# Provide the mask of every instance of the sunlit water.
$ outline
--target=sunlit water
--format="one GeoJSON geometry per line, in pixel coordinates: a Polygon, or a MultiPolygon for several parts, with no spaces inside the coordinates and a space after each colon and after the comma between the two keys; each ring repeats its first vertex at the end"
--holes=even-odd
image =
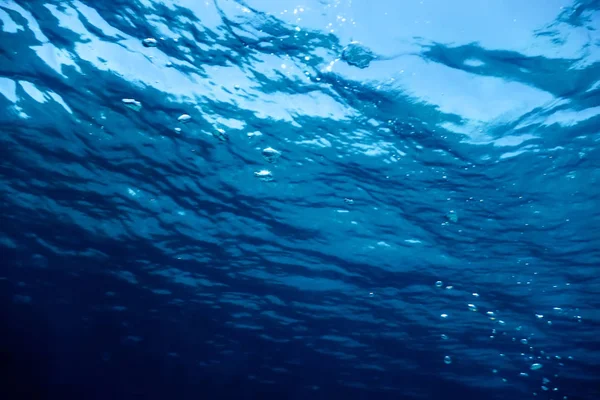
{"type": "Polygon", "coordinates": [[[2,398],[155,399],[339,399],[599,399],[600,275],[600,5],[598,1],[538,0],[477,1],[473,0],[228,0],[28,1],[0,0],[1,247],[2,349],[2,398]]]}

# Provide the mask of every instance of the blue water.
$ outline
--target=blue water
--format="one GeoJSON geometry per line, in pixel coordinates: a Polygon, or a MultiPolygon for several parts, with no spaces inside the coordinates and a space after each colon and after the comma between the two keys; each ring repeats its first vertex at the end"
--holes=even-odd
{"type": "Polygon", "coordinates": [[[600,2],[591,0],[453,0],[128,0],[0,0],[0,310],[1,399],[599,399],[600,389],[600,2]]]}

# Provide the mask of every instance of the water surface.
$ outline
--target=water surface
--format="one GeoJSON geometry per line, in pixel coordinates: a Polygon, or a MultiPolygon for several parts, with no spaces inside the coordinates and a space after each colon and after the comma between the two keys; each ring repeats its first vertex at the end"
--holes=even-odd
{"type": "Polygon", "coordinates": [[[82,1],[0,0],[0,224],[2,323],[3,390],[12,398],[159,399],[309,399],[599,399],[600,269],[600,4],[596,1],[538,0],[525,1],[365,0],[178,0],[82,1]]]}

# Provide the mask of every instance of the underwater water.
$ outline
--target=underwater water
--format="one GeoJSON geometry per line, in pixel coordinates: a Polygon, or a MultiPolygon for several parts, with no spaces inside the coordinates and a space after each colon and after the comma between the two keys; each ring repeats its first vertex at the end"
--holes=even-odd
{"type": "Polygon", "coordinates": [[[0,395],[4,399],[520,399],[600,399],[600,1],[545,0],[518,1],[432,0],[0,0],[0,367],[0,395]]]}

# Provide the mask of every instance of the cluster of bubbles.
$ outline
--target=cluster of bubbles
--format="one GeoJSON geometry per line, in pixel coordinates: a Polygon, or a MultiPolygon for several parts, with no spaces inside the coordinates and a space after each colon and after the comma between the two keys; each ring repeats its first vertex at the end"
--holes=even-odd
{"type": "MultiPolygon", "coordinates": [[[[512,341],[529,347],[530,356],[521,351],[521,356],[528,363],[527,372],[523,371],[519,372],[518,377],[529,378],[531,372],[533,376],[538,376],[537,371],[544,371],[544,366],[553,363],[563,366],[563,359],[560,355],[549,356],[543,350],[536,353],[536,349],[529,343],[533,339],[534,333],[518,339],[513,336],[512,341]]],[[[369,49],[358,42],[352,42],[343,49],[341,57],[348,64],[362,69],[368,67],[372,61],[378,58],[369,49]]],[[[480,313],[494,323],[489,339],[494,339],[497,335],[508,336],[509,332],[505,321],[497,318],[498,311],[487,310],[483,313],[475,303],[467,303],[466,308],[472,312],[480,313]]],[[[275,164],[281,156],[281,152],[271,147],[267,147],[261,150],[262,158],[269,164],[275,164]]],[[[270,169],[264,168],[254,172],[254,176],[259,180],[268,182],[273,180],[273,174],[270,169]]],[[[142,111],[142,104],[136,99],[126,98],[121,100],[124,106],[137,112],[142,111]]],[[[542,376],[540,388],[542,391],[559,392],[559,388],[551,384],[551,379],[542,376]]],[[[222,129],[215,129],[213,136],[220,141],[227,142],[228,138],[226,132],[222,129]]],[[[443,224],[458,223],[458,214],[452,209],[446,216],[447,221],[443,224]]],[[[157,47],[158,41],[153,38],[147,38],[142,41],[143,47],[157,47]]],[[[177,118],[178,124],[185,124],[191,121],[192,117],[187,114],[182,114],[177,118]]],[[[444,355],[443,360],[444,364],[450,365],[454,362],[450,355],[444,355]]],[[[437,281],[434,286],[440,289],[444,288],[443,281],[437,281]]],[[[523,326],[518,326],[514,329],[521,335],[523,334],[523,326]]],[[[535,314],[536,320],[544,320],[544,314],[535,314]]],[[[444,320],[449,318],[448,313],[443,313],[439,315],[444,320]]],[[[448,335],[441,333],[441,340],[449,340],[448,335]]],[[[347,198],[343,200],[348,204],[352,204],[354,200],[347,198]]],[[[444,289],[449,290],[453,289],[453,285],[447,285],[444,289]]],[[[554,311],[562,312],[561,308],[555,306],[554,311]]],[[[477,298],[481,296],[477,293],[472,293],[473,297],[477,298]]],[[[500,372],[496,369],[492,369],[493,375],[500,372]]],[[[181,132],[181,127],[176,127],[175,132],[181,132]]],[[[552,321],[546,320],[548,326],[552,325],[552,321]]],[[[507,382],[507,378],[502,378],[503,382],[507,382]]],[[[576,317],[581,323],[581,316],[576,317]]],[[[563,396],[563,400],[567,400],[567,396],[563,396]]],[[[505,358],[505,353],[499,355],[505,358]]],[[[558,373],[553,376],[558,378],[558,373]]],[[[566,358],[572,360],[572,356],[566,358]]],[[[538,392],[532,394],[537,396],[538,392]]],[[[370,296],[375,295],[370,292],[370,296]]]]}
{"type": "MultiPolygon", "coordinates": [[[[528,347],[529,355],[525,352],[520,352],[520,358],[524,361],[523,366],[524,370],[518,373],[518,376],[524,378],[532,377],[531,379],[541,379],[539,386],[542,392],[551,392],[557,394],[560,392],[560,388],[553,384],[552,379],[542,375],[544,370],[556,370],[564,365],[565,358],[559,355],[552,355],[548,354],[543,350],[538,350],[532,346],[530,342],[534,339],[535,333],[526,334],[527,330],[521,325],[514,327],[517,335],[512,338],[512,342],[517,342],[528,347]],[[519,340],[516,336],[522,336],[519,340]]],[[[507,326],[507,322],[497,317],[498,311],[496,310],[481,311],[475,303],[467,303],[466,308],[472,312],[480,313],[494,324],[488,339],[492,340],[498,336],[509,336],[510,332],[507,326]]],[[[531,316],[537,321],[546,321],[546,325],[551,326],[553,321],[547,320],[543,314],[535,314],[531,316]]],[[[444,355],[443,362],[447,365],[452,364],[452,357],[448,355],[444,355]]],[[[435,281],[435,287],[441,289],[445,287],[443,281],[435,281]]],[[[563,315],[563,309],[559,307],[554,307],[553,311],[563,315]]],[[[446,313],[441,313],[440,318],[445,320],[450,316],[446,313]]],[[[448,340],[449,336],[445,334],[441,334],[441,340],[448,340]]],[[[574,319],[581,323],[581,316],[575,314],[574,319]]],[[[491,369],[492,374],[499,374],[499,369],[491,369]]],[[[479,293],[471,293],[473,297],[480,298],[479,293]]],[[[573,360],[573,356],[567,356],[565,360],[573,360]]],[[[560,374],[554,373],[552,378],[558,378],[560,374]]],[[[500,358],[505,358],[506,354],[500,353],[500,358]]],[[[501,378],[503,382],[508,382],[508,378],[501,378]]],[[[452,289],[454,286],[446,286],[445,289],[452,289]]],[[[531,394],[538,396],[538,390],[531,394]]],[[[567,400],[569,396],[563,396],[562,399],[567,400]]]]}
{"type": "MultiPolygon", "coordinates": [[[[271,164],[275,164],[281,155],[281,152],[271,147],[265,147],[261,153],[264,160],[271,164]]],[[[123,98],[122,102],[124,106],[139,113],[143,107],[141,102],[132,98],[123,98]]],[[[265,168],[254,172],[254,176],[260,180],[267,182],[273,180],[273,174],[271,170],[265,168]]],[[[212,134],[217,140],[224,142],[228,142],[228,137],[226,131],[220,128],[216,128],[212,134]]],[[[142,41],[142,45],[147,48],[156,47],[158,46],[158,41],[154,38],[147,38],[142,41]]],[[[183,113],[177,119],[178,123],[183,124],[190,122],[192,118],[189,114],[183,113]]],[[[179,126],[174,128],[175,132],[179,133],[183,130],[179,126]]],[[[249,133],[248,137],[256,136],[256,133],[249,133]]]]}

